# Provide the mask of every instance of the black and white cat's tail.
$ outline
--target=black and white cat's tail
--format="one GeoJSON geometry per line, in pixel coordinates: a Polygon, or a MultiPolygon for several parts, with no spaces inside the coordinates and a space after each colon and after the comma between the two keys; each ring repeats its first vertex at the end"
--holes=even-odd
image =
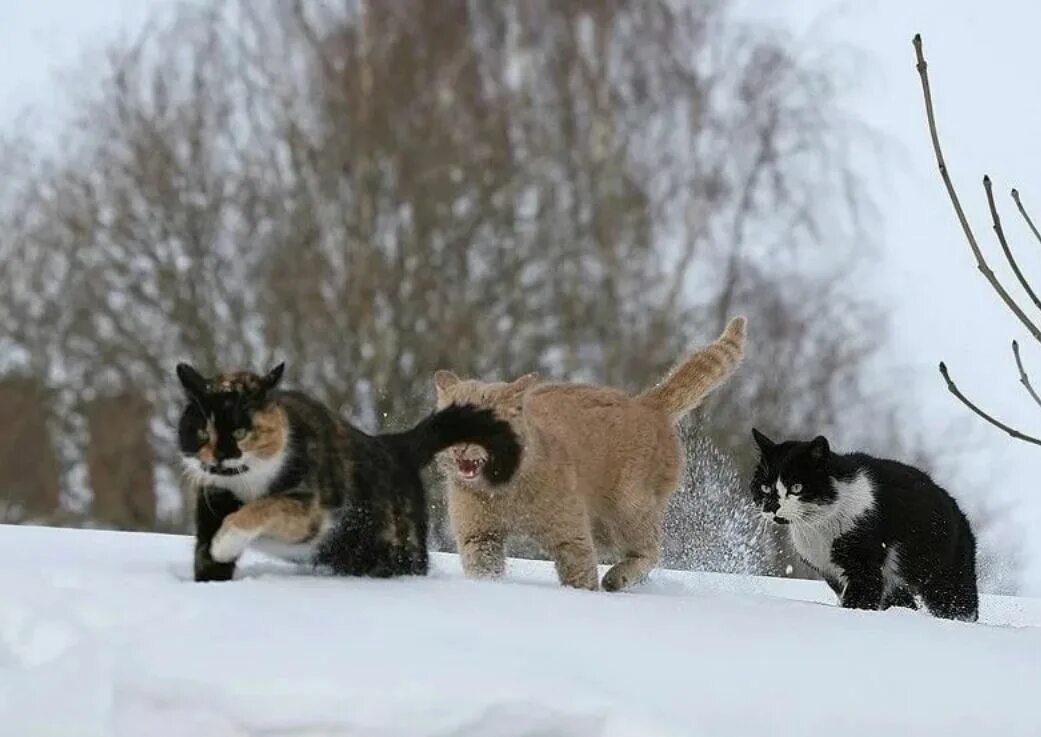
{"type": "Polygon", "coordinates": [[[454,445],[468,443],[483,446],[489,457],[483,469],[486,480],[496,485],[508,482],[520,463],[521,449],[518,439],[508,422],[497,418],[493,410],[482,408],[469,404],[451,404],[443,409],[433,412],[408,431],[385,436],[404,449],[410,455],[417,467],[422,468],[428,465],[436,454],[454,445]]]}

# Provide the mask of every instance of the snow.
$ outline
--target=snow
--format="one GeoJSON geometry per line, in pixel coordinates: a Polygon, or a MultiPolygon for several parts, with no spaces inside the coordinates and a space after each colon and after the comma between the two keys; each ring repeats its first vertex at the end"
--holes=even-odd
{"type": "Polygon", "coordinates": [[[0,526],[0,729],[4,735],[232,736],[255,735],[444,737],[751,735],[1041,735],[1041,717],[1033,703],[1041,677],[1041,600],[984,596],[980,625],[940,621],[912,612],[849,612],[835,607],[826,585],[817,582],[661,571],[632,593],[608,594],[560,589],[548,564],[515,560],[501,583],[463,579],[454,555],[435,555],[431,577],[393,580],[335,579],[248,554],[235,582],[199,585],[190,580],[191,540],[182,536],[0,526]]]}

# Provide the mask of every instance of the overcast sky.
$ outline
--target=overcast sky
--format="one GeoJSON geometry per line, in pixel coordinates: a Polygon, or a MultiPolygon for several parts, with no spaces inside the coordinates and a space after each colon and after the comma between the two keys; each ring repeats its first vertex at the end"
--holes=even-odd
{"type": "MultiPolygon", "coordinates": [[[[925,428],[960,450],[967,479],[939,479],[957,495],[963,487],[1014,503],[1031,561],[1023,581],[1025,591],[1041,595],[1041,489],[1036,488],[1041,448],[1020,444],[972,419],[946,392],[935,366],[944,359],[964,391],[996,415],[1030,432],[1041,434],[1041,413],[1019,386],[1008,343],[1016,337],[1024,347],[1024,358],[1041,385],[1041,350],[1002,306],[976,269],[939,178],[928,139],[911,43],[914,32],[923,33],[940,128],[948,164],[979,239],[1001,275],[1008,276],[992,234],[980,180],[985,172],[992,177],[1008,235],[1025,271],[1041,280],[1041,245],[1031,239],[1006,193],[1014,185],[1041,221],[1041,98],[1032,82],[1041,66],[1041,45],[1035,40],[1041,9],[1019,0],[880,2],[780,0],[742,0],[742,12],[782,23],[802,40],[811,58],[823,49],[835,49],[859,58],[861,83],[848,94],[848,113],[882,134],[888,145],[880,157],[864,152],[864,173],[879,207],[877,264],[862,288],[892,305],[891,369],[874,378],[902,402],[909,426],[925,428]]],[[[170,0],[39,0],[0,5],[0,49],[7,51],[0,72],[0,124],[10,123],[27,104],[39,105],[45,112],[59,106],[67,89],[53,83],[53,74],[80,63],[84,49],[96,48],[119,30],[138,26],[151,8],[170,0]]]]}

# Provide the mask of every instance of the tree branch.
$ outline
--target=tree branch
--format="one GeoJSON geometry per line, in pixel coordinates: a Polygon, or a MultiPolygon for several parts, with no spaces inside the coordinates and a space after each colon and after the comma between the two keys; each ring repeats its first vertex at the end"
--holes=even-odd
{"type": "Polygon", "coordinates": [[[946,382],[948,390],[966,406],[976,414],[992,425],[1002,430],[1014,438],[1041,446],[1041,440],[1025,434],[1001,422],[982,410],[964,395],[949,376],[945,363],[941,362],[938,369],[946,382]]]}
{"type": "Polygon", "coordinates": [[[1011,191],[1011,195],[1016,204],[1019,211],[1037,240],[1041,243],[1041,234],[1030,217],[1022,203],[1017,189],[1013,188],[1011,191]]]}
{"type": "Polygon", "coordinates": [[[937,131],[927,70],[927,63],[924,56],[920,34],[915,34],[913,41],[917,59],[916,67],[920,76],[930,135],[940,173],[963,231],[977,263],[977,267],[1008,307],[1030,332],[1035,339],[1041,342],[1041,329],[1031,321],[1000,283],[986,261],[981,251],[963,210],[949,174],[943,155],[937,131]]]}
{"type": "Polygon", "coordinates": [[[1027,294],[1037,308],[1041,310],[1041,302],[1022,273],[1008,245],[994,199],[990,177],[985,175],[983,181],[989,208],[991,213],[994,230],[1005,256],[1016,277],[1027,294]]]}
{"type": "Polygon", "coordinates": [[[1025,388],[1037,404],[1041,407],[1041,398],[1034,389],[1025,370],[1021,359],[1018,342],[1014,340],[1012,342],[1012,348],[1014,356],[1020,376],[1020,382],[1025,388]]]}

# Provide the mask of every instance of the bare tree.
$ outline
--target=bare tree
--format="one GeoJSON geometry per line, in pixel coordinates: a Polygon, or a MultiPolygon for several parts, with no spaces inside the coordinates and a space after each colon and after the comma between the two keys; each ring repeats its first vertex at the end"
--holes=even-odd
{"type": "MultiPolygon", "coordinates": [[[[439,367],[495,378],[537,369],[551,377],[604,381],[634,390],[653,382],[686,349],[717,334],[728,316],[742,311],[752,318],[751,349],[744,372],[709,405],[692,453],[716,446],[741,470],[749,459],[747,428],[764,420],[778,433],[875,431],[879,444],[895,445],[886,413],[860,391],[864,361],[876,351],[885,327],[877,309],[842,287],[854,267],[840,244],[859,242],[860,191],[847,159],[850,135],[838,113],[841,86],[828,65],[809,63],[768,27],[740,23],[716,0],[471,3],[463,0],[321,3],[244,1],[184,5],[162,12],[140,36],[108,50],[97,86],[84,91],[67,144],[55,152],[21,148],[16,178],[1,183],[0,270],[13,287],[0,294],[0,346],[45,380],[63,441],[60,452],[67,478],[83,478],[89,431],[81,409],[96,397],[132,392],[150,405],[159,479],[175,475],[174,423],[180,400],[170,373],[175,362],[189,357],[206,369],[287,359],[291,379],[371,428],[409,424],[430,407],[430,373],[439,367]]],[[[714,488],[722,508],[743,511],[746,491],[727,461],[714,488]]],[[[434,493],[435,545],[447,545],[438,493],[434,493]]],[[[168,526],[184,527],[183,505],[169,504],[168,526]]],[[[697,500],[702,476],[692,476],[683,498],[697,500]]],[[[717,544],[712,524],[698,530],[706,548],[717,544]]]]}

